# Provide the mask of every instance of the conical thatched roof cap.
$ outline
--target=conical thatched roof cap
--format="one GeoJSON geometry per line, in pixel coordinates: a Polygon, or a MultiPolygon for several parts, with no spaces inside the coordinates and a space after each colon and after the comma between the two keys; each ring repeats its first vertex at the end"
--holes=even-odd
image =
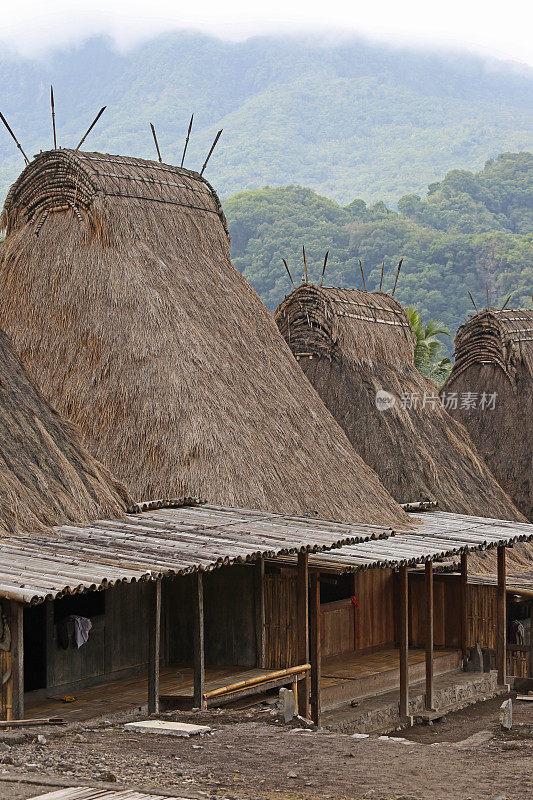
{"type": "Polygon", "coordinates": [[[415,368],[414,349],[416,340],[406,311],[394,297],[384,293],[302,284],[290,293],[275,311],[275,321],[306,375],[359,454],[376,472],[385,486],[395,499],[403,503],[429,499],[436,500],[441,510],[497,518],[522,519],[520,513],[496,481],[463,427],[452,418],[441,405],[435,385],[415,368]]]}
{"type": "Polygon", "coordinates": [[[458,330],[455,339],[455,362],[453,370],[448,380],[448,386],[463,372],[476,364],[487,364],[491,363],[500,367],[511,381],[515,379],[518,370],[526,370],[529,375],[533,377],[533,310],[519,309],[488,309],[472,315],[458,330]]]}
{"type": "Polygon", "coordinates": [[[2,422],[0,436],[0,535],[8,533],[38,533],[69,522],[80,523],[102,517],[121,516],[132,501],[124,487],[82,447],[78,431],[55,412],[32,384],[5,333],[0,330],[0,413],[2,422]]]}
{"type": "Polygon", "coordinates": [[[92,153],[57,151],[41,154],[24,171],[10,191],[2,216],[8,233],[0,254],[0,322],[9,332],[25,364],[46,395],[62,413],[79,424],[87,447],[128,485],[137,500],[191,494],[221,504],[391,525],[405,524],[405,517],[372,471],[359,458],[298,367],[267,309],[230,261],[228,229],[216,193],[198,173],[151,161],[92,153]]]}

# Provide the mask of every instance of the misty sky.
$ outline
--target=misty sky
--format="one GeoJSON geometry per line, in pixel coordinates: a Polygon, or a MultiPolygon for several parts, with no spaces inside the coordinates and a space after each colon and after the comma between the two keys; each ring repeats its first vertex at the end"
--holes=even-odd
{"type": "Polygon", "coordinates": [[[236,40],[263,33],[319,32],[324,33],[357,33],[382,41],[428,47],[460,48],[503,59],[526,63],[533,66],[532,3],[527,0],[508,0],[504,3],[488,3],[484,0],[449,0],[445,3],[433,3],[426,0],[373,0],[359,3],[337,0],[322,2],[298,0],[269,0],[265,3],[255,3],[251,0],[227,0],[224,4],[210,0],[194,0],[177,2],[170,0],[91,0],[78,4],[68,0],[26,0],[3,5],[0,29],[0,41],[27,56],[45,54],[48,49],[79,42],[95,34],[110,34],[122,49],[164,31],[188,28],[236,40]]]}

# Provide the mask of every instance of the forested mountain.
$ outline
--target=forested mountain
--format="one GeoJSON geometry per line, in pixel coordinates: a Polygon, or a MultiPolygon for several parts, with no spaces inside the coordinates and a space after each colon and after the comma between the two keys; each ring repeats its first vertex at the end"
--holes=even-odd
{"type": "Polygon", "coordinates": [[[390,210],[382,201],[369,205],[358,199],[343,207],[307,188],[288,186],[239,193],[224,203],[232,237],[233,260],[272,310],[291,288],[281,258],[287,259],[295,281],[300,282],[303,271],[302,248],[305,244],[311,280],[319,279],[325,252],[329,250],[325,284],[361,288],[362,281],[358,258],[363,261],[368,290],[379,286],[381,266],[385,261],[384,289],[391,291],[399,259],[404,259],[396,293],[402,303],[416,306],[425,318],[433,317],[444,321],[453,333],[473,308],[467,292],[471,292],[479,307],[486,306],[486,287],[488,283],[491,304],[502,303],[512,293],[511,307],[530,307],[533,288],[533,153],[504,153],[488,161],[481,172],[452,171],[440,182],[431,184],[424,198],[411,194],[398,200],[398,211],[390,210]]]}
{"type": "MultiPolygon", "coordinates": [[[[106,103],[107,111],[87,141],[87,148],[154,158],[149,122],[155,123],[164,160],[179,164],[189,115],[196,112],[187,165],[200,167],[216,131],[222,126],[224,133],[206,173],[223,197],[244,189],[291,184],[303,184],[344,204],[357,196],[372,204],[381,199],[391,206],[405,193],[423,193],[428,185],[453,168],[480,169],[487,158],[504,151],[533,149],[533,79],[531,70],[485,62],[474,56],[397,49],[352,38],[267,37],[234,43],[188,33],[175,33],[159,37],[122,54],[116,51],[107,39],[96,38],[79,47],[55,51],[40,61],[26,59],[5,50],[0,51],[0,106],[29,156],[52,145],[48,85],[54,83],[58,140],[62,146],[75,146],[99,108],[106,103]]],[[[19,154],[3,127],[0,131],[0,196],[5,193],[23,165],[19,154]]],[[[439,209],[435,206],[433,224],[437,224],[439,209]]]]}

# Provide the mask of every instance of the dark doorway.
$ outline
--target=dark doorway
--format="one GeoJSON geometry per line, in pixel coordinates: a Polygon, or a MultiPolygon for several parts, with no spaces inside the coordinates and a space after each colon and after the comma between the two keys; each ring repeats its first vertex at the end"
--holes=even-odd
{"type": "Polygon", "coordinates": [[[46,687],[46,607],[45,602],[35,606],[31,606],[24,609],[23,629],[24,639],[24,688],[26,692],[46,687]]]}

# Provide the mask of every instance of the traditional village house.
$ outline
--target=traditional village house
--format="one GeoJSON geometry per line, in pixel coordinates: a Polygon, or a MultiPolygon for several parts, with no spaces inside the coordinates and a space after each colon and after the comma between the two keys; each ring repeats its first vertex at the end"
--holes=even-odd
{"type": "MultiPolygon", "coordinates": [[[[112,518],[89,528],[59,529],[47,543],[40,540],[35,549],[47,550],[47,562],[36,586],[20,577],[13,600],[31,603],[26,630],[34,645],[32,662],[40,667],[28,687],[48,698],[51,691],[78,692],[89,685],[132,677],[159,662],[147,631],[163,629],[161,664],[180,664],[191,672],[171,670],[172,687],[185,683],[192,703],[192,665],[195,661],[196,699],[203,701],[204,671],[226,667],[225,685],[236,670],[292,668],[300,663],[263,655],[256,642],[270,627],[255,620],[261,613],[255,570],[238,562],[260,559],[259,589],[271,585],[265,602],[279,607],[281,586],[271,579],[263,558],[285,550],[331,546],[350,539],[342,525],[319,522],[320,541],[302,535],[318,515],[358,520],[368,536],[390,532],[391,525],[408,525],[408,519],[355,452],[293,360],[269,313],[230,262],[227,226],[215,192],[199,174],[155,162],[62,150],[36,156],[10,191],[2,217],[8,233],[0,252],[1,315],[9,325],[28,369],[62,414],[79,425],[87,446],[124,479],[138,501],[192,494],[234,506],[268,509],[268,513],[215,511],[211,505],[199,522],[190,510],[182,524],[175,509],[162,511],[156,519],[129,517],[126,525],[112,518]],[[88,640],[79,651],[69,646],[62,653],[58,625],[66,616],[87,616],[93,625],[88,640]],[[58,550],[81,568],[73,574],[52,556],[58,550]],[[246,541],[247,525],[253,522],[266,534],[246,541]],[[269,523],[273,511],[307,514],[269,523]],[[202,580],[184,574],[209,572],[215,566],[225,567],[202,580]],[[206,618],[198,613],[205,594],[206,618]],[[124,571],[124,562],[139,568],[124,571]]],[[[159,701],[159,685],[152,668],[151,708],[159,701]]],[[[31,575],[37,550],[25,550],[31,575]]]]}
{"type": "MultiPolygon", "coordinates": [[[[347,620],[354,633],[346,651],[348,681],[370,672],[375,682],[401,692],[401,717],[409,716],[409,611],[407,565],[425,562],[428,611],[425,646],[410,653],[417,669],[421,652],[430,688],[435,658],[431,628],[433,604],[432,559],[498,546],[499,598],[505,590],[505,546],[532,537],[532,526],[444,516],[419,522],[410,534],[410,521],[354,450],[299,369],[267,311],[230,262],[226,224],[214,191],[197,173],[135,159],[56,150],[37,157],[12,188],[3,213],[8,235],[0,255],[0,316],[13,335],[23,361],[58,408],[81,427],[87,445],[122,477],[138,499],[193,493],[240,508],[200,504],[190,498],[132,506],[125,520],[112,513],[96,522],[62,525],[36,538],[15,532],[0,541],[0,595],[10,601],[11,714],[24,714],[24,650],[31,648],[32,671],[27,714],[58,713],[57,694],[76,692],[73,715],[110,707],[111,695],[120,703],[142,703],[148,675],[148,706],[194,704],[200,707],[280,685],[294,685],[301,711],[319,721],[322,706],[338,702],[341,690],[327,697],[327,683],[343,676],[326,674],[323,642],[343,638],[347,620]],[[92,622],[88,640],[77,648],[64,621],[81,615],[92,622]],[[311,560],[333,547],[338,549],[337,566],[311,560]],[[339,602],[341,633],[336,635],[332,603],[339,602]],[[381,653],[382,665],[364,663],[371,651],[381,653]],[[329,522],[319,515],[351,520],[356,522],[329,522]],[[346,598],[355,612],[346,614],[346,598]],[[382,551],[374,549],[386,537],[382,551]]],[[[505,678],[505,604],[499,603],[497,648],[500,684],[505,678]]],[[[442,656],[443,671],[456,670],[462,649],[455,639],[442,656]]],[[[424,703],[431,707],[431,688],[424,703]]]]}
{"type": "Polygon", "coordinates": [[[191,499],[129,506],[129,495],[79,444],[76,431],[53,412],[33,387],[4,335],[2,403],[8,421],[2,446],[2,480],[18,490],[4,493],[2,520],[5,535],[0,541],[0,596],[2,600],[2,715],[19,717],[25,714],[46,716],[66,713],[58,698],[70,693],[79,699],[68,712],[71,719],[143,702],[148,672],[149,709],[158,710],[160,698],[168,707],[218,703],[281,685],[299,686],[300,710],[320,719],[321,709],[346,700],[346,693],[364,696],[380,687],[395,688],[402,678],[402,695],[405,699],[408,683],[420,677],[424,662],[436,665],[435,674],[457,670],[459,656],[457,627],[463,605],[456,600],[447,648],[428,662],[423,650],[424,636],[417,621],[424,592],[410,606],[397,602],[406,583],[405,565],[532,536],[531,526],[509,525],[468,531],[470,519],[453,520],[450,515],[431,527],[429,541],[422,530],[393,537],[376,553],[373,541],[393,534],[384,526],[342,523],[202,505],[191,499]],[[410,672],[402,671],[402,633],[408,620],[419,628],[410,655],[410,672]],[[356,580],[351,591],[359,603],[327,600],[337,590],[336,580],[356,580]],[[88,640],[77,648],[72,617],[83,617],[91,622],[88,640]],[[72,493],[81,497],[86,486],[94,502],[86,507],[72,505],[72,493]],[[345,620],[353,652],[346,647],[339,663],[337,645],[346,635],[345,620]],[[313,553],[338,546],[338,556],[321,559],[313,553]],[[86,524],[87,519],[107,515],[111,518],[86,524]]]}
{"type": "MultiPolygon", "coordinates": [[[[533,310],[489,308],[473,315],[458,329],[455,339],[455,365],[442,390],[442,396],[451,416],[464,425],[474,443],[500,484],[527,518],[533,522],[533,310]],[[460,402],[465,396],[470,402],[460,402]]],[[[533,676],[533,664],[531,658],[531,627],[533,599],[533,546],[522,545],[510,551],[508,562],[509,588],[509,672],[520,677],[533,676]]],[[[491,553],[471,559],[470,569],[476,597],[471,616],[473,626],[477,625],[477,639],[483,647],[494,650],[494,609],[496,590],[496,560],[491,553]]]]}
{"type": "Polygon", "coordinates": [[[440,510],[508,519],[523,519],[491,474],[461,425],[454,421],[442,407],[435,385],[414,367],[415,338],[406,312],[395,298],[383,292],[368,292],[303,284],[288,295],[275,312],[276,322],[304,372],[363,460],[376,471],[386,488],[399,503],[427,500],[437,501],[440,510]]]}
{"type": "MultiPolygon", "coordinates": [[[[275,312],[276,322],[303,370],[360,455],[375,470],[390,493],[401,503],[424,500],[437,501],[439,509],[456,513],[501,519],[524,519],[497,483],[463,427],[446,410],[448,395],[444,394],[442,403],[432,382],[420,374],[414,365],[414,334],[405,311],[396,299],[385,293],[323,287],[304,283],[289,294],[275,312]]],[[[472,560],[468,572],[470,582],[467,592],[469,634],[462,646],[464,656],[477,643],[491,654],[495,664],[497,567],[495,554],[484,553],[472,560]],[[491,588],[480,575],[489,573],[491,588]]],[[[456,575],[439,575],[435,602],[443,626],[446,608],[450,621],[457,612],[461,577],[456,575]]],[[[531,545],[522,543],[509,552],[508,568],[513,577],[531,567],[531,545]]],[[[510,652],[516,652],[518,661],[510,659],[509,674],[523,674],[530,659],[529,639],[519,648],[513,638],[511,623],[508,631],[510,652]]],[[[529,603],[517,603],[509,597],[509,617],[529,615],[529,603]]],[[[456,625],[453,634],[441,632],[438,643],[459,646],[460,632],[456,625]]],[[[365,581],[376,581],[377,588],[385,578],[383,574],[365,575],[365,581]]],[[[348,617],[355,615],[347,599],[352,590],[346,587],[344,601],[348,617]]],[[[411,593],[416,597],[419,576],[414,572],[411,593]]],[[[530,479],[531,471],[524,463],[522,484],[530,479]]],[[[531,405],[531,396],[523,392],[524,409],[531,405]]],[[[340,611],[331,606],[337,625],[340,611]]],[[[495,426],[494,414],[489,414],[490,425],[495,426]]],[[[514,424],[514,435],[524,428],[514,424]]],[[[463,558],[463,577],[467,574],[466,562],[463,558]]],[[[515,421],[520,412],[514,404],[515,421]]],[[[466,390],[464,380],[459,390],[466,390]]],[[[520,452],[527,451],[527,441],[520,452]]]]}
{"type": "Polygon", "coordinates": [[[444,400],[468,393],[473,400],[469,403],[455,403],[448,400],[452,417],[463,424],[497,480],[525,516],[533,522],[533,310],[491,309],[472,315],[458,330],[455,339],[455,365],[442,390],[444,400]]]}
{"type": "Polygon", "coordinates": [[[161,163],[133,158],[57,149],[37,156],[12,186],[1,217],[8,233],[0,251],[0,324],[6,329],[30,374],[59,413],[78,424],[88,450],[122,480],[139,501],[192,494],[219,504],[393,526],[409,522],[372,471],[366,467],[299,369],[266,307],[231,262],[227,224],[215,191],[198,173],[161,163]]]}
{"type": "MultiPolygon", "coordinates": [[[[133,502],[127,490],[99,463],[83,447],[79,433],[72,424],[63,420],[50,406],[32,383],[4,332],[0,331],[0,405],[2,416],[2,430],[0,446],[0,541],[8,542],[10,536],[20,536],[23,551],[34,549],[33,574],[42,568],[44,556],[39,549],[39,542],[53,534],[53,526],[86,523],[101,516],[124,519],[126,510],[133,502]]],[[[14,596],[20,583],[20,563],[12,550],[8,547],[2,555],[1,567],[3,575],[2,604],[2,641],[0,647],[0,669],[2,676],[2,714],[12,713],[12,671],[10,645],[15,639],[11,621],[11,611],[8,599],[14,596]]],[[[30,687],[40,667],[29,655],[27,680],[30,687]]],[[[33,646],[29,635],[27,647],[33,646]]],[[[16,612],[21,614],[21,608],[15,605],[16,612]]]]}

